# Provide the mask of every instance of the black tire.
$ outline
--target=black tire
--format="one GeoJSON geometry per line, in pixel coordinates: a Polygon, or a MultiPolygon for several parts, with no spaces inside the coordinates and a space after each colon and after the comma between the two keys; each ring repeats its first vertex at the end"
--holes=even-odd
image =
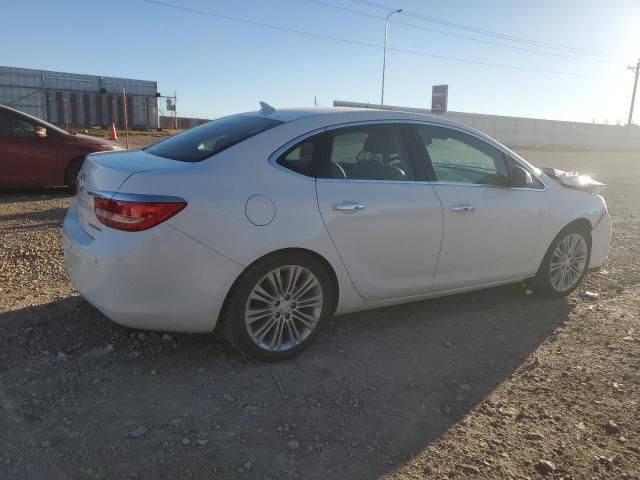
{"type": "MultiPolygon", "coordinates": [[[[225,303],[224,310],[221,317],[222,325],[222,330],[227,340],[241,352],[250,357],[270,361],[279,361],[295,356],[311,344],[333,312],[336,298],[335,291],[331,276],[322,262],[310,255],[297,251],[273,253],[259,260],[245,270],[234,285],[225,303]],[[305,329],[306,335],[299,343],[284,350],[270,350],[256,343],[249,332],[249,327],[245,322],[245,312],[249,305],[249,297],[256,286],[263,281],[268,274],[278,268],[288,266],[301,267],[304,271],[312,273],[319,282],[317,288],[321,289],[322,305],[314,329],[305,329]]],[[[286,320],[292,322],[295,315],[292,309],[291,320],[286,320]]],[[[268,317],[264,319],[265,324],[271,321],[268,317]]],[[[269,327],[268,331],[278,334],[269,327]]],[[[271,306],[267,308],[277,309],[279,307],[271,306]]],[[[287,301],[287,310],[291,302],[287,301]]],[[[295,303],[291,303],[291,307],[295,307],[295,303]]]]}
{"type": "Polygon", "coordinates": [[[588,266],[590,261],[591,249],[591,238],[590,231],[580,224],[574,223],[564,228],[553,240],[543,260],[535,277],[531,279],[527,282],[527,286],[537,294],[544,296],[557,298],[566,296],[573,292],[580,284],[588,271],[588,266]],[[567,288],[563,289],[555,287],[552,281],[550,272],[552,260],[557,247],[567,237],[576,234],[580,236],[584,239],[587,249],[584,267],[577,280],[567,288]]]}
{"type": "Polygon", "coordinates": [[[78,174],[83,164],[84,158],[76,159],[71,161],[67,167],[65,174],[65,184],[73,196],[77,193],[77,180],[78,174]]]}

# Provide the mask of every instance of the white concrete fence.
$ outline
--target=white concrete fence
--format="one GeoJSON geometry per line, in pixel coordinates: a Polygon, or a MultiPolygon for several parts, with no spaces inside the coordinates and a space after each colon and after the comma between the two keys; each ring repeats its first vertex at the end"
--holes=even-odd
{"type": "MultiPolygon", "coordinates": [[[[552,146],[624,148],[622,149],[640,148],[640,125],[625,126],[572,122],[479,114],[458,112],[448,112],[441,114],[432,114],[464,124],[479,130],[505,144],[511,146],[552,146]]],[[[431,110],[425,109],[381,105],[343,101],[334,101],[334,106],[341,107],[368,108],[431,114],[431,110]]]]}

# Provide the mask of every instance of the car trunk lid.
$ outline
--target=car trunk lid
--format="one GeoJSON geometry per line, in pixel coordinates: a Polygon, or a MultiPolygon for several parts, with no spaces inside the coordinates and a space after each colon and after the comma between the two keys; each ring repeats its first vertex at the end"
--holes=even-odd
{"type": "Polygon", "coordinates": [[[128,177],[132,175],[143,171],[156,170],[175,167],[176,162],[169,159],[158,157],[147,153],[141,150],[95,153],[87,156],[78,175],[78,189],[76,199],[79,217],[82,228],[93,237],[99,234],[104,227],[95,215],[94,202],[94,196],[100,196],[109,197],[118,191],[128,177]]]}

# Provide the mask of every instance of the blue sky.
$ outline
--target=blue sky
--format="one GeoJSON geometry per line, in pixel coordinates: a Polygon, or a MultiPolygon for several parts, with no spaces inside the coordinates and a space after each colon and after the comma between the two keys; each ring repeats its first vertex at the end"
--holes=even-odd
{"type": "MultiPolygon", "coordinates": [[[[377,103],[380,97],[382,50],[250,25],[147,3],[142,0],[81,1],[77,0],[13,2],[6,0],[0,5],[3,27],[0,31],[2,65],[157,80],[163,93],[177,91],[179,113],[215,117],[256,108],[259,99],[276,106],[311,106],[316,95],[321,106],[330,106],[335,99],[377,103]]],[[[600,77],[551,74],[505,69],[415,55],[392,50],[388,51],[385,104],[429,108],[432,84],[449,84],[449,110],[583,121],[627,121],[633,76],[626,66],[640,58],[640,2],[636,0],[549,0],[524,1],[504,0],[371,0],[390,7],[496,32],[584,49],[613,53],[623,57],[612,64],[555,57],[476,42],[391,23],[388,47],[471,60],[545,70],[604,75],[600,77]]],[[[383,41],[384,21],[324,6],[304,0],[160,0],[190,8],[381,46],[383,41]]],[[[542,49],[450,28],[400,14],[392,18],[420,26],[536,50],[542,49]]],[[[331,4],[377,16],[384,15],[383,10],[348,0],[321,0],[331,4]]],[[[545,51],[573,56],[568,52],[545,51]]]]}

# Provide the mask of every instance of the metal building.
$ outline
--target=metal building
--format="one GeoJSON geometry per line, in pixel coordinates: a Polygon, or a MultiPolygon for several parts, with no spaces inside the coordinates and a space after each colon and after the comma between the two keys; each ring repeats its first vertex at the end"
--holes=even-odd
{"type": "Polygon", "coordinates": [[[203,124],[212,121],[209,119],[205,119],[189,117],[182,117],[180,116],[176,117],[166,116],[160,115],[160,128],[170,130],[174,129],[181,130],[189,129],[203,124]]]}
{"type": "Polygon", "coordinates": [[[640,149],[640,126],[632,125],[625,126],[540,119],[460,112],[449,111],[444,113],[437,113],[427,109],[373,104],[337,100],[332,103],[336,107],[369,108],[431,114],[462,123],[479,130],[505,144],[511,146],[551,146],[625,148],[640,149]]]}
{"type": "Polygon", "coordinates": [[[125,109],[129,128],[159,128],[158,105],[158,81],[150,81],[19,68],[0,66],[0,104],[7,105],[58,125],[89,126],[107,126],[114,122],[119,127],[124,127],[125,109]],[[126,109],[123,99],[123,90],[126,90],[126,109]]]}

